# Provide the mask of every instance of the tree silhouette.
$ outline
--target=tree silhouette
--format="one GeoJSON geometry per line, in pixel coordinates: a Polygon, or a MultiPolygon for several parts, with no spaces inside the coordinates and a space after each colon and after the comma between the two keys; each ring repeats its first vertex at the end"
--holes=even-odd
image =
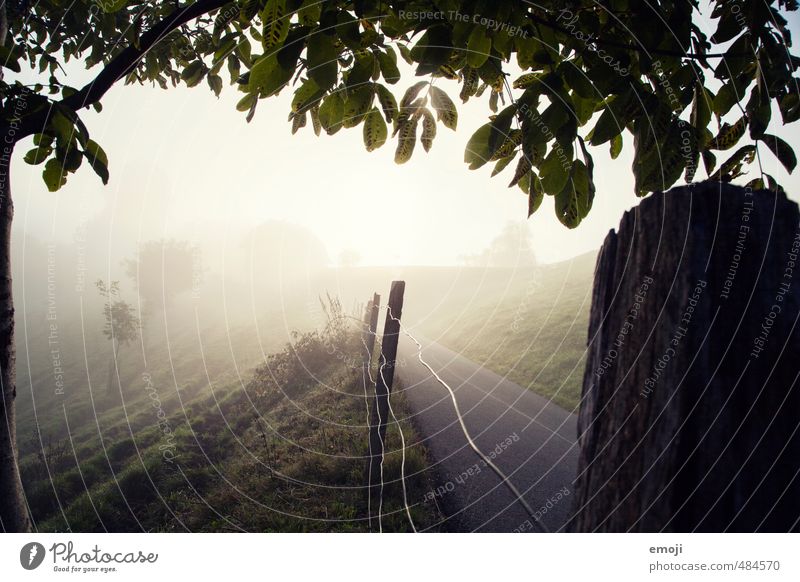
{"type": "Polygon", "coordinates": [[[103,334],[111,342],[112,354],[109,364],[108,381],[107,388],[109,397],[114,394],[114,379],[115,373],[118,369],[120,348],[135,340],[138,336],[140,323],[133,306],[121,299],[119,281],[113,281],[107,284],[102,280],[97,280],[95,284],[100,295],[106,299],[103,310],[104,320],[103,334]]]}
{"type": "Polygon", "coordinates": [[[126,260],[124,264],[126,274],[136,285],[145,303],[145,311],[150,312],[168,306],[176,296],[191,289],[195,275],[195,256],[198,251],[185,241],[169,240],[159,240],[146,242],[139,250],[135,258],[126,260]]]}

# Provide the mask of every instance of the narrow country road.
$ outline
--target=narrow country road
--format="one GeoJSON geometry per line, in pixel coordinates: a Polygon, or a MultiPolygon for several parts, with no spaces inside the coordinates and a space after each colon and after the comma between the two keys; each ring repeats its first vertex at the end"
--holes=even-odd
{"type": "MultiPolygon", "coordinates": [[[[577,468],[576,417],[548,400],[486,369],[437,343],[417,337],[422,344],[422,357],[453,390],[469,434],[479,449],[492,460],[518,489],[548,531],[558,531],[568,518],[573,498],[572,484],[577,468]]],[[[445,527],[450,531],[489,532],[540,531],[517,498],[495,473],[470,446],[459,422],[450,393],[418,359],[419,348],[410,338],[400,335],[397,374],[415,424],[430,454],[436,481],[436,490],[429,493],[425,502],[437,503],[447,517],[445,527]]]]}

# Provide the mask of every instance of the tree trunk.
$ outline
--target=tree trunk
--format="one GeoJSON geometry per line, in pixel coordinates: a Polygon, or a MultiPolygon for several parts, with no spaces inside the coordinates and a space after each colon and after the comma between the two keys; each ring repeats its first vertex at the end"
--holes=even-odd
{"type": "Polygon", "coordinates": [[[11,194],[10,171],[11,147],[6,145],[3,150],[3,155],[0,159],[0,379],[2,398],[0,405],[0,528],[6,532],[27,532],[31,528],[20,479],[16,438],[15,403],[16,389],[14,327],[14,314],[10,249],[13,214],[13,205],[11,194]]]}
{"type": "Polygon", "coordinates": [[[610,232],[598,256],[589,329],[589,344],[578,430],[581,448],[572,529],[578,531],[741,531],[797,531],[800,517],[800,364],[800,256],[799,208],[784,195],[765,191],[754,192],[725,184],[708,182],[651,196],[623,217],[618,233],[610,232]]]}

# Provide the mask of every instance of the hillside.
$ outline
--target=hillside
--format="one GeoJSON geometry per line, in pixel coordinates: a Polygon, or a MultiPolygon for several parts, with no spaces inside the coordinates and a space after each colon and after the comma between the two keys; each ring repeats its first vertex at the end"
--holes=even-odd
{"type": "MultiPolygon", "coordinates": [[[[253,326],[228,330],[192,329],[191,320],[174,311],[168,328],[151,321],[144,346],[127,346],[108,375],[110,359],[109,343],[97,333],[76,334],[80,327],[65,325],[59,340],[59,372],[63,377],[63,394],[54,389],[52,357],[45,349],[47,337],[29,332],[20,385],[20,467],[28,505],[37,531],[369,531],[369,509],[363,481],[367,455],[366,403],[360,365],[360,336],[333,302],[327,309],[339,326],[291,334],[291,344],[284,344],[283,323],[277,315],[257,323],[273,332],[260,339],[253,326]]],[[[402,501],[401,460],[404,464],[407,493],[419,499],[431,486],[425,448],[417,443],[402,454],[397,429],[391,426],[387,438],[387,455],[384,465],[385,492],[382,524],[385,531],[406,531],[410,528],[402,501]]],[[[435,528],[441,518],[432,506],[418,505],[409,509],[417,526],[435,528]]],[[[408,443],[421,442],[411,425],[404,421],[400,424],[408,443]]],[[[399,418],[407,417],[402,397],[392,403],[399,418]]]]}
{"type": "Polygon", "coordinates": [[[506,274],[498,273],[497,279],[511,280],[505,293],[485,296],[462,309],[444,309],[421,324],[419,330],[429,337],[523,386],[552,399],[564,408],[577,411],[581,390],[595,253],[589,253],[565,262],[539,268],[512,279],[506,274]]]}

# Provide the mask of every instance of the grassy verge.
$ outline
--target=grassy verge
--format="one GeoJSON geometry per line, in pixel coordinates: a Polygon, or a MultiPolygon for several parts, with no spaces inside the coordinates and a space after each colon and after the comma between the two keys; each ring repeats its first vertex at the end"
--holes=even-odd
{"type": "MultiPolygon", "coordinates": [[[[369,531],[365,482],[367,408],[360,364],[360,338],[338,318],[332,318],[325,330],[298,335],[282,350],[270,355],[245,386],[233,382],[212,391],[134,400],[122,411],[116,406],[96,415],[91,424],[70,432],[72,438],[51,440],[43,447],[31,447],[21,460],[23,482],[37,528],[41,531],[369,531]]],[[[411,529],[403,501],[400,439],[396,429],[390,429],[384,471],[383,531],[407,531],[411,529]]],[[[421,499],[430,487],[425,450],[419,445],[405,450],[405,470],[408,499],[421,499]]],[[[429,505],[415,505],[409,509],[417,528],[434,528],[441,518],[429,505]]],[[[410,423],[402,423],[406,443],[420,442],[410,423]]],[[[398,418],[408,416],[401,398],[392,402],[398,418]]]]}
{"type": "Polygon", "coordinates": [[[457,313],[443,312],[420,328],[429,337],[503,376],[548,398],[568,410],[577,412],[581,394],[595,255],[591,253],[566,262],[533,270],[525,276],[520,275],[512,287],[500,295],[486,299],[457,313]]]}

